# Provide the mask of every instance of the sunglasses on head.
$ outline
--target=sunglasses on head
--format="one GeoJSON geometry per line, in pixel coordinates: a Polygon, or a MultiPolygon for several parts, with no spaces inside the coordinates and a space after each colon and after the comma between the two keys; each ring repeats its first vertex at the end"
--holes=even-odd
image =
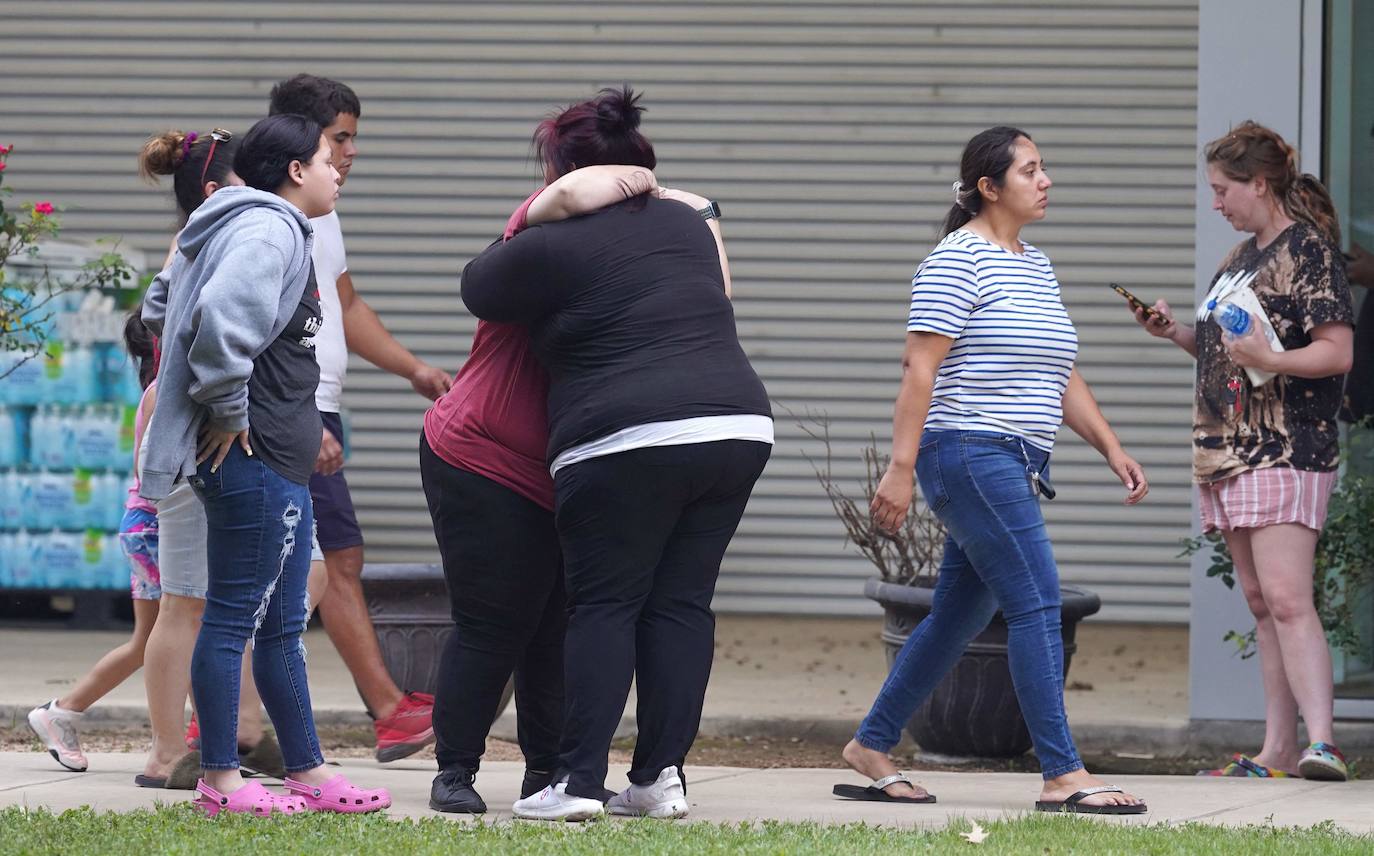
{"type": "Polygon", "coordinates": [[[210,132],[210,136],[212,143],[203,166],[200,181],[201,186],[203,187],[209,167],[213,160],[217,146],[221,143],[228,143],[232,138],[232,133],[226,129],[220,128],[215,128],[210,132]]]}

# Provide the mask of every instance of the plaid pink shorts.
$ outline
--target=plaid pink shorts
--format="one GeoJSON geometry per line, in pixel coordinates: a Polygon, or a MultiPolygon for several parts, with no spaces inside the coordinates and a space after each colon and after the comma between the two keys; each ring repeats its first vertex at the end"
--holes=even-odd
{"type": "Polygon", "coordinates": [[[1338,471],[1312,472],[1283,466],[1248,471],[1216,483],[1199,484],[1201,517],[1204,531],[1255,528],[1283,523],[1296,523],[1320,532],[1326,518],[1329,499],[1338,480],[1338,471]]]}

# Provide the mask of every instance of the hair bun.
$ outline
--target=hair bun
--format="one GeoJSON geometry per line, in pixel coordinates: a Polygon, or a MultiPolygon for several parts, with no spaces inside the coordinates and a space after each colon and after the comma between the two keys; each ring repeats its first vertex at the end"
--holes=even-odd
{"type": "Polygon", "coordinates": [[[599,123],[606,129],[628,133],[636,130],[640,125],[642,113],[647,109],[637,105],[641,95],[634,92],[628,84],[619,89],[611,88],[602,89],[595,103],[599,123]]]}
{"type": "Polygon", "coordinates": [[[145,180],[156,181],[156,175],[174,175],[185,155],[184,151],[187,135],[179,130],[168,130],[151,137],[145,142],[139,157],[139,173],[145,180]]]}

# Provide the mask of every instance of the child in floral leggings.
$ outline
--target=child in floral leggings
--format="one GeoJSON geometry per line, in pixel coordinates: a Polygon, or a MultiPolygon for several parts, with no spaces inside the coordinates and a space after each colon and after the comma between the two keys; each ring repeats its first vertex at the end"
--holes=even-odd
{"type": "MultiPolygon", "coordinates": [[[[142,666],[145,648],[159,610],[161,591],[158,563],[158,525],[155,505],[138,496],[138,480],[135,475],[130,487],[120,528],[120,544],[130,564],[135,627],[130,640],[106,654],[69,692],[30,711],[27,718],[31,728],[59,764],[72,771],[86,771],[88,763],[80,745],[77,726],[85,710],[128,678],[142,666]]],[[[151,403],[156,385],[153,379],[156,369],[153,339],[134,310],[125,327],[125,344],[131,357],[137,361],[144,390],[135,421],[136,449],[151,412],[151,403]]]]}

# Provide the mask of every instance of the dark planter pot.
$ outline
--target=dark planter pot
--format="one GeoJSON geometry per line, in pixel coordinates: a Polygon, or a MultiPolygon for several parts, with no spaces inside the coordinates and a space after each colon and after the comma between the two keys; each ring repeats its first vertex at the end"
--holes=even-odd
{"type": "MultiPolygon", "coordinates": [[[[1032,743],[1016,699],[1007,658],[1007,626],[999,610],[987,628],[972,641],[959,661],[908,723],[907,730],[924,750],[945,755],[983,757],[1015,757],[1031,749],[1032,743]]],[[[933,589],[890,584],[871,577],[865,584],[865,595],[884,607],[885,617],[882,635],[889,668],[910,634],[929,613],[933,589]]],[[[1076,627],[1080,620],[1099,611],[1101,603],[1098,595],[1077,587],[1061,586],[1065,676],[1076,648],[1076,627]]]]}
{"type": "MultiPolygon", "coordinates": [[[[438,681],[441,656],[446,641],[453,628],[448,592],[441,566],[433,564],[369,564],[364,567],[361,579],[368,612],[374,626],[384,662],[394,682],[403,690],[433,693],[438,681]]],[[[508,683],[497,711],[498,718],[509,702],[513,689],[513,681],[508,683]]]]}

